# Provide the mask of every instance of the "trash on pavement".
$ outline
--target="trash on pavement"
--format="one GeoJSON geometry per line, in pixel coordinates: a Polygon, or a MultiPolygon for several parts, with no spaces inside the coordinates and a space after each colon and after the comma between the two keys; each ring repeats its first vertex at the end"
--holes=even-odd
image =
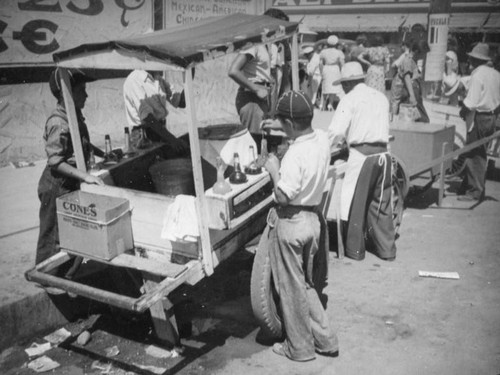
{"type": "Polygon", "coordinates": [[[51,345],[50,342],[47,342],[43,344],[33,343],[29,348],[25,349],[25,351],[28,355],[29,357],[33,357],[38,356],[42,354],[51,349],[51,345]]]}
{"type": "Polygon", "coordinates": [[[70,332],[64,328],[61,328],[44,337],[44,339],[52,344],[57,345],[63,342],[72,335],[71,334],[70,332]]]}
{"type": "Polygon", "coordinates": [[[28,368],[29,368],[39,373],[50,371],[60,366],[61,365],[57,362],[46,356],[42,356],[32,361],[28,364],[28,368]]]}
{"type": "Polygon", "coordinates": [[[458,273],[456,272],[443,272],[423,271],[418,271],[420,277],[442,278],[445,279],[458,279],[460,278],[458,273]]]}
{"type": "Polygon", "coordinates": [[[107,357],[113,357],[119,354],[120,352],[117,346],[116,345],[105,349],[106,358],[107,357]]]}
{"type": "Polygon", "coordinates": [[[91,334],[89,331],[85,330],[79,335],[77,339],[77,343],[82,346],[85,346],[91,339],[91,334]]]}
{"type": "Polygon", "coordinates": [[[151,346],[146,347],[145,352],[149,355],[156,358],[169,358],[173,356],[173,351],[170,351],[153,345],[149,345],[151,346]]]}

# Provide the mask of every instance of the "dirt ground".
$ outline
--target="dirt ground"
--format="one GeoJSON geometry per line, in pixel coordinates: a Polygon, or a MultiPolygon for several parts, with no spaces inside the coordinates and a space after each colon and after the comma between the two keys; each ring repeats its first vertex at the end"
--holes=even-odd
{"type": "MultiPolygon", "coordinates": [[[[500,170],[497,165],[487,186],[487,200],[476,206],[457,202],[453,192],[454,182],[447,183],[448,192],[441,209],[436,206],[437,190],[432,189],[409,200],[397,244],[398,250],[395,262],[384,262],[369,253],[363,261],[336,258],[334,251],[330,253],[330,278],[326,293],[328,297],[328,316],[340,339],[340,356],[336,358],[318,357],[312,362],[297,363],[275,355],[267,344],[257,339],[259,329],[252,315],[249,294],[252,254],[242,250],[215,270],[215,274],[192,288],[178,289],[175,298],[180,303],[178,313],[184,351],[176,358],[155,358],[145,350],[151,345],[157,345],[151,331],[151,325],[146,315],[131,317],[118,312],[92,307],[96,315],[66,326],[75,336],[45,354],[62,365],[52,374],[155,374],[287,374],[464,374],[491,375],[500,374],[500,202],[500,170]],[[418,277],[418,271],[457,271],[461,279],[457,280],[418,277]],[[88,328],[93,338],[85,347],[76,343],[75,335],[88,328]],[[106,357],[106,349],[116,345],[121,353],[113,357],[106,357]]],[[[44,342],[41,335],[4,351],[0,358],[0,372],[7,375],[35,373],[25,366],[29,359],[23,350],[33,342],[44,342]]]]}

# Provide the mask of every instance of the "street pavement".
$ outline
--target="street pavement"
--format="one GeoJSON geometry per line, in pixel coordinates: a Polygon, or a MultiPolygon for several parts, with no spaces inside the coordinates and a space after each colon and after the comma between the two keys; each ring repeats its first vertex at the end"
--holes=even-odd
{"type": "MultiPolygon", "coordinates": [[[[179,373],[194,373],[215,366],[220,374],[243,373],[293,374],[300,369],[301,373],[348,374],[378,369],[372,373],[401,374],[439,373],[445,374],[468,373],[487,374],[498,373],[500,368],[500,320],[498,314],[500,310],[500,285],[498,252],[500,240],[500,163],[498,158],[487,183],[487,199],[479,205],[457,201],[453,190],[457,181],[448,181],[442,209],[436,206],[437,196],[436,188],[409,199],[398,242],[398,257],[395,263],[382,263],[369,253],[363,262],[330,259],[331,279],[328,294],[333,304],[329,314],[339,330],[343,355],[337,363],[338,372],[329,372],[329,362],[321,358],[313,363],[314,372],[308,372],[304,366],[290,367],[290,361],[271,365],[264,371],[258,364],[275,358],[272,353],[261,354],[262,347],[255,343],[255,324],[252,319],[247,295],[212,308],[219,316],[236,315],[230,318],[231,322],[241,321],[247,331],[243,333],[229,324],[232,337],[223,343],[212,343],[209,350],[201,350],[197,359],[178,366],[179,373]],[[418,268],[433,271],[459,271],[461,281],[423,280],[416,275],[418,268]],[[374,327],[380,330],[385,326],[391,333],[368,333],[374,327]],[[224,368],[209,357],[224,358],[224,368]],[[392,350],[376,347],[381,339],[392,350]],[[393,366],[391,371],[380,372],[384,365],[393,366]],[[409,344],[410,339],[418,341],[415,347],[409,344]],[[245,348],[241,349],[242,344],[237,340],[245,340],[245,348]],[[466,341],[465,353],[459,352],[466,341]],[[445,351],[444,358],[439,357],[440,351],[445,351]],[[365,359],[357,362],[361,354],[365,359]]],[[[9,166],[0,169],[0,351],[18,344],[28,346],[30,338],[61,326],[69,322],[55,306],[45,291],[24,279],[24,272],[33,267],[38,229],[38,199],[36,193],[37,182],[46,162],[41,160],[33,166],[17,169],[9,166]]],[[[316,119],[323,126],[328,125],[330,114],[321,112],[316,119]]],[[[212,330],[215,319],[211,324],[201,323],[212,330]]],[[[198,327],[196,333],[203,334],[204,327],[198,327]]]]}

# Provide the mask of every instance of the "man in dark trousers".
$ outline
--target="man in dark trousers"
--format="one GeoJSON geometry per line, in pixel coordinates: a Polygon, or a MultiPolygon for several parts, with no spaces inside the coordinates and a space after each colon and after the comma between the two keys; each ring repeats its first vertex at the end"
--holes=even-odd
{"type": "Polygon", "coordinates": [[[340,216],[343,222],[347,220],[345,242],[346,255],[353,259],[360,260],[364,259],[368,244],[373,242],[373,253],[385,260],[394,260],[396,255],[395,232],[392,216],[391,193],[391,158],[387,148],[389,137],[389,102],[385,95],[363,83],[365,75],[359,62],[350,62],[343,65],[340,81],[346,94],[341,100],[328,129],[331,148],[337,148],[345,142],[349,149],[349,156],[341,194],[341,203],[340,216]],[[369,235],[371,242],[365,241],[365,232],[369,235]]]}
{"type": "MultiPolygon", "coordinates": [[[[495,122],[500,110],[500,73],[486,64],[490,61],[488,44],[478,43],[468,55],[472,71],[467,95],[463,102],[461,113],[466,122],[467,130],[466,145],[494,134],[495,122]]],[[[466,194],[458,196],[457,200],[474,202],[484,199],[485,193],[485,184],[487,164],[487,143],[471,150],[466,156],[466,162],[465,175],[461,189],[466,194]]]]}

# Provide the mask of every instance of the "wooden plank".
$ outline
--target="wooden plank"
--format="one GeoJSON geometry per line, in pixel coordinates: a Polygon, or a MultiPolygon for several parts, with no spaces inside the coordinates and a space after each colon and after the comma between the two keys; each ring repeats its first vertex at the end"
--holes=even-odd
{"type": "Polygon", "coordinates": [[[82,148],[81,139],[73,98],[72,89],[69,78],[68,71],[63,68],[58,68],[61,75],[61,84],[64,102],[68,119],[68,123],[77,166],[78,169],[85,172],[87,170],[82,148]]]}
{"type": "Polygon", "coordinates": [[[113,258],[109,263],[112,265],[121,267],[125,267],[135,269],[164,277],[174,278],[178,276],[186,270],[186,266],[171,263],[154,261],[139,256],[123,253],[113,258]]]}
{"type": "Polygon", "coordinates": [[[37,271],[44,272],[48,272],[54,269],[68,261],[71,257],[68,253],[64,251],[60,251],[51,257],[40,263],[35,267],[37,271]]]}
{"type": "Polygon", "coordinates": [[[201,165],[201,154],[197,128],[195,101],[194,100],[193,82],[192,78],[194,71],[194,67],[184,72],[186,107],[188,114],[188,126],[194,181],[196,196],[196,206],[201,243],[202,257],[201,257],[206,274],[209,276],[213,273],[213,264],[211,254],[211,248],[208,224],[208,208],[205,195],[201,165]]]}
{"type": "MultiPolygon", "coordinates": [[[[299,82],[298,61],[298,34],[294,33],[292,37],[292,57],[292,62],[291,60],[292,66],[292,89],[296,91],[299,90],[299,82]]],[[[274,107],[272,110],[274,111],[274,107]]]]}

